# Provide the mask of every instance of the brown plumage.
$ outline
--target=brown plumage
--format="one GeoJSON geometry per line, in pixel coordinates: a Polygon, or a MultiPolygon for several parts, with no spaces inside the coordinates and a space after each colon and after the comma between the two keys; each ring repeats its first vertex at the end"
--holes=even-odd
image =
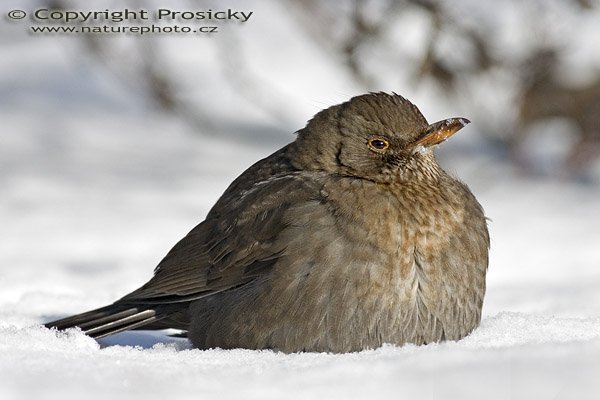
{"type": "Polygon", "coordinates": [[[250,167],[231,184],[203,221],[176,245],[159,264],[151,281],[107,307],[46,324],[61,329],[76,326],[95,338],[126,330],[176,328],[186,330],[192,343],[199,348],[270,348],[286,352],[309,351],[350,352],[388,344],[417,344],[460,339],[479,326],[488,262],[489,237],[482,208],[465,185],[449,176],[436,163],[432,148],[469,122],[459,117],[429,125],[416,106],[397,94],[375,93],[359,96],[318,113],[299,133],[295,141],[250,167]]]}

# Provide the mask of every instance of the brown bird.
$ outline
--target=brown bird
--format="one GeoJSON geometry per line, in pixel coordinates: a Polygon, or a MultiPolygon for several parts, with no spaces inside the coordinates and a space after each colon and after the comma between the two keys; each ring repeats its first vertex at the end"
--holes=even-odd
{"type": "Polygon", "coordinates": [[[415,105],[397,94],[373,93],[352,98],[347,102],[321,111],[299,132],[296,140],[250,167],[230,185],[202,222],[176,244],[157,267],[151,281],[111,305],[45,325],[61,329],[77,326],[95,339],[129,329],[184,329],[194,346],[203,349],[215,347],[226,348],[273,349],[285,352],[313,351],[342,353],[378,347],[385,343],[400,345],[407,343],[421,344],[463,338],[479,325],[488,263],[489,238],[483,210],[466,185],[448,175],[436,162],[432,148],[470,122],[463,118],[451,118],[429,125],[415,105]]]}

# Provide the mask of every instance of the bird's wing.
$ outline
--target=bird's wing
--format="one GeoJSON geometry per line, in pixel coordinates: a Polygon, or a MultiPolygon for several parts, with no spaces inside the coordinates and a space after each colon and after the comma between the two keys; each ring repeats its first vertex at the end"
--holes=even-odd
{"type": "Polygon", "coordinates": [[[244,285],[260,276],[265,275],[286,250],[284,241],[276,240],[279,234],[294,221],[286,220],[286,213],[292,202],[296,205],[317,200],[320,194],[319,184],[314,179],[307,179],[305,175],[289,172],[278,176],[273,176],[255,183],[246,190],[241,190],[236,194],[226,193],[215,207],[220,212],[211,211],[206,220],[197,226],[175,245],[159,264],[152,279],[140,288],[124,297],[118,302],[130,302],[167,303],[188,301],[244,285]]]}

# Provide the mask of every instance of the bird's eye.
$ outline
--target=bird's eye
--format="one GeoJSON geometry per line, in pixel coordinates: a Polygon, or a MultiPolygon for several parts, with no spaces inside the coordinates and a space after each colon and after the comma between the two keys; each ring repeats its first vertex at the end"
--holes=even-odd
{"type": "Polygon", "coordinates": [[[369,140],[368,143],[369,148],[377,152],[384,152],[389,146],[389,142],[386,140],[382,138],[375,138],[369,140]]]}

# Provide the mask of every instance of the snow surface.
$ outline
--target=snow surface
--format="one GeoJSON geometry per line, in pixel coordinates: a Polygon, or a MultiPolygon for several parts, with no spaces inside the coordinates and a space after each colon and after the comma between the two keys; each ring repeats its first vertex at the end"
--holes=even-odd
{"type": "MultiPolygon", "coordinates": [[[[260,21],[245,27],[243,48],[252,55],[250,64],[288,104],[283,118],[270,119],[264,109],[254,109],[225,90],[217,91],[224,78],[187,38],[168,39],[177,73],[193,83],[194,68],[216,77],[208,99],[202,99],[203,88],[186,87],[190,94],[209,104],[225,126],[219,134],[199,134],[178,119],[151,109],[140,94],[80,53],[81,45],[71,37],[33,37],[21,31],[22,25],[1,22],[0,55],[0,399],[102,398],[289,399],[322,398],[598,399],[600,383],[600,187],[523,177],[480,147],[476,122],[438,149],[443,166],[469,184],[489,215],[492,247],[482,325],[464,340],[425,346],[386,347],[350,354],[282,354],[269,351],[191,349],[185,340],[170,338],[163,332],[128,332],[96,342],[74,329],[60,334],[40,327],[41,322],[108,304],[147,281],[155,265],[174,243],[201,220],[228,183],[251,164],[293,139],[292,133],[318,110],[358,93],[350,78],[339,72],[335,62],[301,35],[274,3],[251,2],[260,21]],[[291,42],[299,54],[274,51],[291,42]],[[277,33],[264,38],[265,28],[277,33]]],[[[409,92],[430,120],[471,113],[438,104],[425,93],[409,92]]],[[[33,5],[37,2],[6,1],[1,11],[33,5]]]]}

